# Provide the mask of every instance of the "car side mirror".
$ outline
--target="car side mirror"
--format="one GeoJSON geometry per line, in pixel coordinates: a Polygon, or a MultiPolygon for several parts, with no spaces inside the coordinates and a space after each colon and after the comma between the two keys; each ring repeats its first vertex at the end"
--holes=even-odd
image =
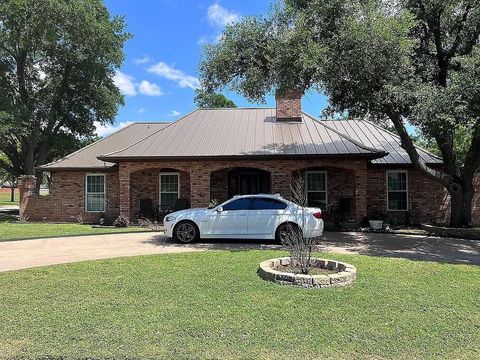
{"type": "Polygon", "coordinates": [[[220,206],[216,208],[216,211],[219,213],[223,212],[223,208],[224,207],[220,206]]]}

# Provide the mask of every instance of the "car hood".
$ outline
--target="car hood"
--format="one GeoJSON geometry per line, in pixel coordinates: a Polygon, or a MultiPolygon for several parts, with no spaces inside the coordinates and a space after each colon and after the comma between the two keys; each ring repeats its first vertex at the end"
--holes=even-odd
{"type": "Polygon", "coordinates": [[[190,209],[181,210],[167,215],[172,215],[177,217],[190,216],[195,216],[195,217],[204,215],[212,210],[205,208],[192,208],[190,209]]]}

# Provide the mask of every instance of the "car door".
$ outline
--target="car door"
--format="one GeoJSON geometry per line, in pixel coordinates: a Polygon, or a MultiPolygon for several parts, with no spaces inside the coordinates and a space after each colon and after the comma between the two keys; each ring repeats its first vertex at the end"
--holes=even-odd
{"type": "Polygon", "coordinates": [[[216,237],[229,236],[229,237],[246,235],[248,226],[248,215],[250,207],[250,198],[238,198],[240,199],[235,199],[227,203],[222,206],[222,211],[213,210],[209,217],[207,226],[205,226],[205,234],[216,237]]]}
{"type": "Polygon", "coordinates": [[[263,237],[269,235],[274,236],[278,222],[279,216],[283,215],[287,208],[287,204],[277,199],[265,197],[256,197],[252,199],[251,210],[248,217],[248,236],[258,236],[263,237]]]}

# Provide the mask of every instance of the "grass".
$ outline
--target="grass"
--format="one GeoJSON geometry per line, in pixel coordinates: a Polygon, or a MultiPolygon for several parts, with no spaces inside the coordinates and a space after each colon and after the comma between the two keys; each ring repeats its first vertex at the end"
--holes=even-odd
{"type": "Polygon", "coordinates": [[[7,205],[5,206],[12,205],[18,205],[19,203],[19,189],[15,190],[15,194],[14,197],[15,201],[13,202],[9,201],[11,200],[11,196],[10,189],[0,189],[0,206],[7,205]]]}
{"type": "Polygon", "coordinates": [[[324,255],[355,264],[359,272],[354,286],[344,288],[306,289],[283,286],[261,280],[255,273],[260,261],[285,254],[283,251],[224,251],[150,256],[105,260],[47,267],[0,274],[0,357],[9,358],[176,358],[265,358],[269,359],[312,358],[332,359],[355,358],[379,359],[434,358],[480,358],[480,267],[362,256],[324,255]]]}
{"type": "Polygon", "coordinates": [[[46,223],[20,223],[16,222],[17,217],[10,215],[0,215],[0,241],[16,240],[20,240],[36,238],[55,237],[68,236],[89,235],[128,232],[148,231],[144,228],[140,227],[116,228],[94,228],[90,225],[69,223],[60,224],[46,223]]]}

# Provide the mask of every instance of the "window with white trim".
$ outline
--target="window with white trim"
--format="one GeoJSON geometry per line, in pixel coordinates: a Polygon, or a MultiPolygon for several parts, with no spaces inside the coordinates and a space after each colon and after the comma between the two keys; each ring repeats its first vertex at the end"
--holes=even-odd
{"type": "Polygon", "coordinates": [[[159,202],[161,206],[174,206],[176,201],[180,195],[179,176],[179,172],[161,172],[159,178],[159,202]]]}
{"type": "Polygon", "coordinates": [[[85,181],[85,208],[87,212],[105,212],[106,198],[106,193],[105,174],[87,174],[85,181]]]}
{"type": "Polygon", "coordinates": [[[387,171],[387,211],[408,211],[408,175],[407,171],[387,171]]]}
{"type": "Polygon", "coordinates": [[[326,171],[306,171],[306,184],[307,200],[308,206],[322,208],[320,209],[325,209],[328,203],[327,194],[327,175],[326,171]]]}

